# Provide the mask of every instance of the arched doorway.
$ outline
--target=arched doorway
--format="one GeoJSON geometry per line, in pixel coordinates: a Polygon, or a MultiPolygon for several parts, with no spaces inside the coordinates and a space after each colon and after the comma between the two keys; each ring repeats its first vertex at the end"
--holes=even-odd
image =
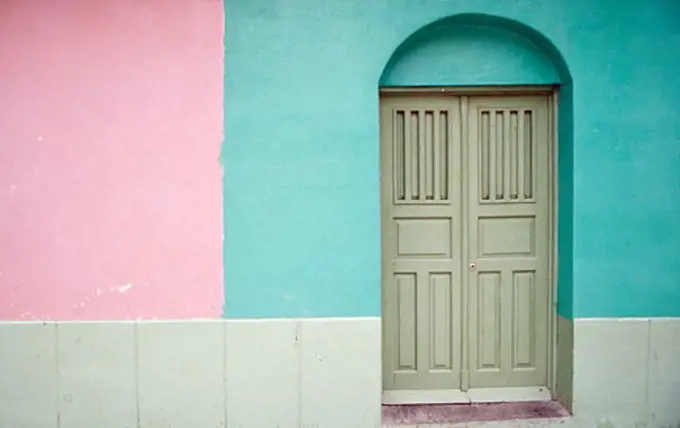
{"type": "Polygon", "coordinates": [[[556,323],[557,198],[557,112],[559,87],[571,83],[562,70],[513,22],[487,16],[459,16],[439,21],[418,31],[395,51],[381,79],[381,186],[383,281],[383,402],[388,403],[432,403],[546,400],[556,395],[556,323]]]}

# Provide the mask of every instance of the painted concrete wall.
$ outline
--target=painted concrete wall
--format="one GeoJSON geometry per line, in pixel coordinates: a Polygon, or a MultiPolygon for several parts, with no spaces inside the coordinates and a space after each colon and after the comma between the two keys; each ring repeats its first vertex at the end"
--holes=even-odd
{"type": "MultiPolygon", "coordinates": [[[[344,1],[226,0],[225,127],[225,280],[226,316],[239,318],[329,316],[377,316],[380,312],[380,250],[378,152],[378,81],[395,48],[420,28],[445,17],[464,13],[494,15],[516,21],[543,34],[564,58],[573,78],[573,130],[573,152],[564,156],[566,164],[573,162],[573,183],[564,189],[573,193],[571,222],[560,226],[560,232],[573,232],[573,246],[561,247],[563,266],[573,265],[559,279],[573,284],[573,294],[559,294],[568,308],[560,313],[568,317],[680,316],[680,264],[675,253],[680,243],[680,112],[676,103],[680,99],[679,4],[671,0],[653,0],[643,7],[623,6],[616,0],[572,0],[505,2],[496,0],[390,1],[344,1]]],[[[465,83],[490,84],[486,74],[472,68],[465,83]]],[[[472,48],[454,59],[473,61],[477,52],[472,48]]]]}
{"type": "MultiPolygon", "coordinates": [[[[561,136],[575,145],[561,155],[561,165],[573,165],[560,180],[566,217],[561,223],[560,259],[561,307],[557,392],[573,404],[575,416],[552,426],[676,426],[678,422],[680,321],[657,316],[680,316],[680,268],[673,253],[680,241],[679,100],[680,34],[677,2],[656,0],[634,10],[611,0],[500,1],[226,0],[227,35],[223,40],[224,9],[217,0],[72,0],[66,2],[4,0],[0,5],[0,320],[0,374],[0,426],[42,428],[145,426],[266,426],[322,428],[380,427],[381,353],[377,88],[386,65],[399,45],[420,28],[443,17],[465,13],[498,15],[538,31],[563,56],[573,81],[573,127],[561,127],[561,136]],[[120,322],[136,318],[203,318],[219,316],[226,298],[227,317],[296,319],[120,322]],[[226,124],[223,189],[218,161],[223,119],[226,124]],[[644,314],[641,319],[582,319],[589,317],[627,317],[644,314]],[[222,258],[222,208],[226,241],[222,258]],[[226,75],[221,67],[226,48],[226,75]]],[[[464,60],[488,52],[490,38],[480,40],[475,29],[476,51],[452,50],[458,62],[439,62],[471,83],[491,83],[494,68],[478,75],[481,64],[464,60]]],[[[509,57],[501,75],[550,83],[563,77],[558,70],[536,68],[537,57],[509,57]]],[[[401,78],[417,77],[419,60],[401,68],[401,78]]],[[[526,51],[547,52],[545,47],[511,38],[526,51]]],[[[441,44],[429,53],[436,62],[453,46],[441,44]]],[[[572,111],[565,108],[562,123],[572,123],[572,111]]]]}
{"type": "Polygon", "coordinates": [[[220,317],[223,300],[221,245],[222,233],[220,146],[222,140],[223,60],[223,9],[220,1],[150,0],[90,1],[4,0],[0,6],[0,319],[107,319],[220,317]]]}
{"type": "MultiPolygon", "coordinates": [[[[226,37],[227,74],[222,74],[222,5],[218,2],[108,2],[3,2],[0,49],[0,139],[0,176],[4,187],[0,217],[0,317],[7,319],[83,319],[217,317],[225,301],[227,317],[376,316],[380,311],[380,271],[377,158],[377,86],[386,64],[397,47],[418,29],[441,18],[462,13],[485,13],[516,20],[546,36],[564,57],[574,79],[573,225],[574,247],[561,248],[562,263],[574,267],[559,273],[574,289],[560,297],[566,317],[678,316],[680,266],[673,254],[678,242],[680,128],[675,100],[679,97],[677,42],[680,32],[672,17],[678,13],[677,2],[656,0],[641,10],[625,8],[610,0],[511,4],[495,1],[389,2],[297,3],[226,0],[228,30],[226,37]],[[218,158],[222,118],[228,127],[224,148],[225,182],[221,192],[218,158]],[[226,210],[224,259],[220,259],[222,207],[226,210]],[[221,116],[223,77],[229,102],[221,116]]],[[[442,43],[430,52],[434,57],[451,48],[459,63],[487,51],[482,43],[471,49],[442,43]]],[[[490,75],[453,69],[471,83],[492,83],[490,75]]],[[[534,80],[550,82],[555,75],[538,73],[534,80]]],[[[536,70],[519,58],[517,71],[536,70]]],[[[399,72],[413,75],[414,63],[399,72]]],[[[468,60],[472,71],[480,65],[468,60]]]]}
{"type": "Polygon", "coordinates": [[[0,346],[0,368],[0,427],[5,428],[237,428],[380,428],[381,373],[380,368],[380,319],[331,320],[327,319],[250,322],[215,319],[202,321],[70,322],[0,323],[0,346]]]}
{"type": "MultiPolygon", "coordinates": [[[[0,347],[0,426],[4,428],[183,427],[380,428],[381,399],[380,319],[260,320],[212,320],[200,322],[113,322],[79,323],[68,322],[0,323],[0,344],[10,344],[0,347]]],[[[677,362],[680,355],[680,320],[654,318],[614,320],[577,319],[574,323],[574,416],[570,419],[537,423],[509,421],[505,424],[461,424],[454,427],[482,426],[587,428],[620,427],[676,428],[680,422],[680,379],[677,375],[677,362]]],[[[444,423],[440,427],[455,428],[444,423]]]]}

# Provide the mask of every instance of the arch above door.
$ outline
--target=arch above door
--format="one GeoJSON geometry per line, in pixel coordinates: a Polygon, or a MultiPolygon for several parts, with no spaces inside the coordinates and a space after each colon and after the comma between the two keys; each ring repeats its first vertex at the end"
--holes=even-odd
{"type": "Polygon", "coordinates": [[[380,87],[408,87],[419,86],[440,87],[445,86],[540,85],[571,84],[571,76],[562,55],[546,37],[531,28],[516,21],[500,17],[481,14],[462,14],[441,19],[425,26],[414,33],[395,49],[380,78],[380,87]]]}

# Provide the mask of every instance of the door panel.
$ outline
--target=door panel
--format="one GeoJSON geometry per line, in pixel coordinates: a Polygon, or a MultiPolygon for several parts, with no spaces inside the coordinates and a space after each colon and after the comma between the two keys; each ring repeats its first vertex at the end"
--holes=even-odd
{"type": "Polygon", "coordinates": [[[548,311],[548,259],[549,253],[548,190],[549,174],[547,96],[504,96],[500,97],[473,97],[469,99],[467,157],[468,221],[468,257],[471,263],[467,274],[469,289],[469,329],[466,338],[469,349],[469,384],[471,388],[494,387],[543,386],[547,384],[548,311]]]}
{"type": "Polygon", "coordinates": [[[458,104],[445,97],[403,98],[384,98],[381,103],[381,174],[383,218],[383,320],[384,326],[383,377],[385,390],[459,389],[461,373],[460,363],[462,330],[461,323],[461,249],[460,245],[461,225],[460,189],[452,186],[454,182],[460,184],[460,114],[458,104]]]}
{"type": "Polygon", "coordinates": [[[381,96],[381,183],[383,278],[383,387],[385,391],[434,392],[490,388],[542,387],[547,385],[550,305],[548,272],[550,224],[548,205],[550,201],[548,97],[513,95],[464,97],[447,94],[429,95],[381,96]]]}

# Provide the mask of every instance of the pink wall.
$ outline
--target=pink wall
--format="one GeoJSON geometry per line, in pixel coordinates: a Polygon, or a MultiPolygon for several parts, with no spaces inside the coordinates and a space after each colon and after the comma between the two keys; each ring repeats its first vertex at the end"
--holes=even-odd
{"type": "Polygon", "coordinates": [[[2,0],[0,7],[0,320],[43,320],[220,317],[222,303],[222,239],[220,146],[222,137],[223,13],[221,0],[2,0]]]}

